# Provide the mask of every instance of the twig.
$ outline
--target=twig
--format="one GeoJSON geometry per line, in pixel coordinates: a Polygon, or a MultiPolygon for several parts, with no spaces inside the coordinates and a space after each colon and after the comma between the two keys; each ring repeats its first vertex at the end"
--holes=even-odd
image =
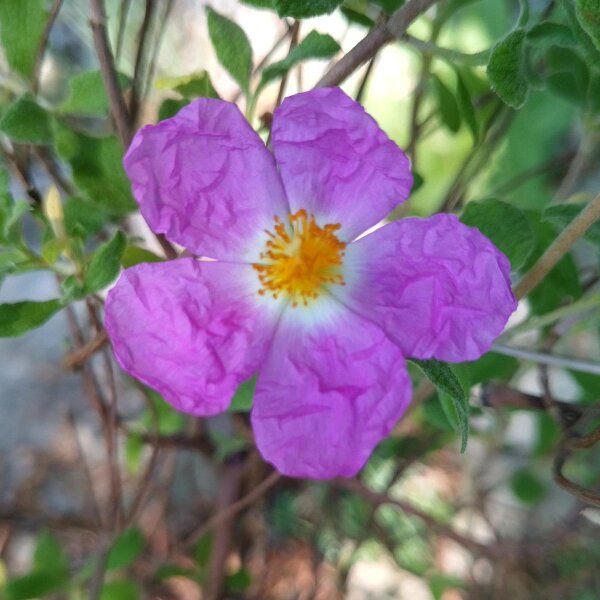
{"type": "Polygon", "coordinates": [[[579,359],[520,348],[513,347],[502,344],[493,344],[492,351],[508,356],[519,358],[537,363],[564,368],[597,375],[600,375],[600,363],[579,359]]]}
{"type": "Polygon", "coordinates": [[[184,540],[184,545],[191,546],[201,538],[208,533],[224,520],[230,519],[243,509],[250,505],[263,495],[268,490],[280,480],[282,476],[277,472],[273,472],[254,488],[245,496],[225,509],[215,515],[200,527],[190,533],[184,540]]]}
{"type": "Polygon", "coordinates": [[[145,79],[143,71],[145,65],[146,43],[148,39],[154,12],[155,4],[155,0],[145,0],[145,8],[143,20],[138,35],[138,42],[135,63],[130,105],[130,120],[131,126],[135,129],[141,101],[145,79]]]}
{"type": "MultiPolygon", "coordinates": [[[[217,530],[214,537],[214,543],[211,555],[208,580],[202,595],[207,600],[218,600],[221,596],[221,590],[223,585],[224,573],[230,542],[233,523],[231,519],[223,519],[216,526],[217,530]]],[[[217,500],[217,506],[221,513],[232,505],[233,501],[238,497],[241,485],[242,476],[244,471],[244,464],[240,456],[233,456],[225,466],[223,474],[220,478],[217,500]]]]}
{"type": "Polygon", "coordinates": [[[32,86],[32,90],[35,95],[39,89],[41,74],[41,70],[51,30],[60,10],[62,4],[62,0],[54,0],[47,20],[44,29],[40,38],[36,55],[33,71],[32,86]]]}
{"type": "Polygon", "coordinates": [[[112,53],[110,49],[106,28],[106,19],[102,0],[90,0],[91,13],[90,22],[93,34],[94,43],[104,84],[109,100],[113,120],[122,144],[127,149],[131,140],[131,124],[130,119],[125,101],[121,93],[112,53]]]}
{"type": "Polygon", "coordinates": [[[118,64],[121,54],[124,37],[129,11],[131,4],[131,0],[122,0],[119,13],[119,21],[116,45],[115,58],[115,63],[118,64]]]}
{"type": "Polygon", "coordinates": [[[375,55],[368,63],[362,78],[355,96],[355,100],[360,103],[362,103],[366,89],[368,83],[370,78],[376,61],[377,55],[375,55]]]}
{"type": "Polygon", "coordinates": [[[75,369],[79,367],[89,359],[94,354],[104,346],[108,341],[108,337],[105,330],[102,330],[97,333],[95,337],[74,351],[65,356],[62,362],[64,368],[69,369],[75,369]]]}
{"type": "Polygon", "coordinates": [[[537,286],[573,245],[589,228],[600,216],[600,194],[595,199],[591,201],[581,213],[571,222],[523,277],[513,288],[515,296],[519,299],[525,296],[537,287],[537,286]]]}
{"type": "MultiPolygon", "coordinates": [[[[292,26],[290,34],[290,44],[288,54],[291,53],[297,44],[299,35],[300,25],[300,20],[295,20],[292,26]]],[[[275,108],[278,107],[283,99],[284,94],[289,75],[289,71],[286,71],[281,80],[277,97],[275,104],[275,108]]]]}
{"type": "Polygon", "coordinates": [[[325,87],[338,85],[361,65],[370,59],[386,44],[402,36],[413,21],[435,4],[436,0],[411,0],[395,11],[387,22],[376,26],[352,49],[329,69],[314,87],[325,87]]]}

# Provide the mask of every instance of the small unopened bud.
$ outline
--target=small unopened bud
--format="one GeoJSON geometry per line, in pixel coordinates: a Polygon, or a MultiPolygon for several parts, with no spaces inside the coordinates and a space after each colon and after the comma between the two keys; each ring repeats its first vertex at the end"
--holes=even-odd
{"type": "Polygon", "coordinates": [[[48,220],[56,239],[61,240],[61,241],[66,239],[66,235],[64,225],[64,214],[59,192],[56,186],[51,186],[42,204],[43,212],[48,220]]]}

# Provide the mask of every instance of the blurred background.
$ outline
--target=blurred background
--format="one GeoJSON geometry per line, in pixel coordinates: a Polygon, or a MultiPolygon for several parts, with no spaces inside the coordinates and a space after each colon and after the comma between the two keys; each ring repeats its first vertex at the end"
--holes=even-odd
{"type": "MultiPolygon", "coordinates": [[[[106,0],[104,21],[97,1],[0,0],[0,305],[0,370],[0,598],[204,599],[211,598],[392,600],[522,599],[593,600],[600,598],[599,477],[596,431],[600,382],[598,258],[600,225],[595,224],[522,303],[494,350],[477,361],[447,368],[468,401],[468,419],[460,417],[455,396],[426,370],[411,365],[415,394],[412,407],[356,479],[316,483],[280,477],[257,455],[249,426],[253,381],[241,385],[228,414],[200,420],[178,414],[153,391],[123,375],[115,364],[102,327],[102,298],[122,266],[174,257],[180,250],[153,236],[136,211],[120,161],[131,130],[170,116],[195,97],[207,95],[237,102],[266,140],[273,109],[284,96],[312,88],[334,63],[404,4],[400,0],[293,2],[278,0],[106,0]],[[124,134],[115,125],[114,99],[105,90],[94,34],[104,27],[131,129],[124,134]],[[222,49],[246,50],[238,25],[252,50],[251,72],[244,83],[222,49]],[[303,42],[313,30],[321,34],[321,50],[303,42]],[[209,29],[206,6],[225,19],[209,29]],[[460,451],[467,424],[471,426],[465,453],[460,451]]],[[[389,135],[410,154],[416,176],[414,193],[391,218],[452,210],[485,233],[511,258],[516,282],[599,190],[600,36],[582,18],[581,5],[600,16],[599,3],[543,0],[440,0],[416,20],[405,35],[383,48],[342,83],[343,90],[361,101],[389,135]]]]}

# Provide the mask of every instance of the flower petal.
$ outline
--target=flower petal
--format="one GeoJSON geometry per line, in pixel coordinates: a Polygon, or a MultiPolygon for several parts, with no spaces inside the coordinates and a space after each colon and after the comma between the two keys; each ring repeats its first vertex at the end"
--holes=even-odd
{"type": "Polygon", "coordinates": [[[198,415],[213,415],[226,409],[238,385],[254,373],[264,358],[271,340],[278,315],[278,304],[255,295],[256,277],[249,265],[196,261],[192,257],[163,263],[141,264],[124,271],[107,298],[105,323],[118,362],[125,371],[161,393],[167,401],[180,411],[198,415]]]}
{"type": "Polygon", "coordinates": [[[463,225],[454,215],[440,214],[426,219],[409,218],[394,222],[359,240],[347,248],[344,264],[346,287],[332,290],[336,297],[354,311],[378,324],[402,350],[405,356],[423,359],[434,358],[449,362],[459,362],[476,359],[489,350],[495,338],[500,334],[516,305],[509,281],[510,262],[479,230],[463,225]]]}
{"type": "Polygon", "coordinates": [[[254,399],[252,422],[257,445],[263,457],[285,475],[315,479],[324,479],[339,476],[353,476],[364,464],[377,443],[387,436],[408,405],[411,395],[411,385],[400,350],[388,340],[380,329],[350,312],[330,298],[329,303],[336,306],[319,322],[305,320],[296,312],[306,309],[287,309],[283,314],[266,362],[259,374],[254,399]]]}
{"type": "Polygon", "coordinates": [[[274,115],[272,135],[274,152],[284,184],[292,212],[303,208],[315,215],[320,224],[339,223],[343,226],[340,233],[342,241],[350,241],[382,219],[409,195],[412,184],[409,159],[388,137],[362,107],[338,88],[322,88],[286,98],[274,115]]]}
{"type": "MultiPolygon", "coordinates": [[[[156,233],[164,233],[168,239],[182,245],[195,254],[226,260],[255,260],[251,247],[256,234],[273,226],[273,215],[286,215],[288,210],[282,184],[271,154],[234,104],[219,100],[202,98],[186,106],[173,118],[143,128],[136,135],[124,159],[124,165],[133,187],[133,193],[148,224],[156,233]]],[[[255,247],[256,254],[262,248],[255,247]]]]}

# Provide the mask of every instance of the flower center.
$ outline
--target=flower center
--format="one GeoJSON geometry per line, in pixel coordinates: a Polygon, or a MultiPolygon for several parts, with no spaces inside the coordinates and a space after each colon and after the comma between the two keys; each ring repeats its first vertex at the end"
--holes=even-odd
{"type": "Polygon", "coordinates": [[[257,272],[262,286],[258,294],[270,293],[276,299],[281,293],[289,296],[295,308],[300,301],[306,306],[310,299],[316,299],[327,284],[345,285],[340,270],[346,244],[340,241],[334,233],[341,228],[341,224],[327,224],[322,227],[318,226],[313,215],[308,215],[304,208],[289,217],[289,227],[276,216],[273,231],[265,231],[269,237],[264,250],[260,255],[262,262],[252,266],[257,272]]]}

